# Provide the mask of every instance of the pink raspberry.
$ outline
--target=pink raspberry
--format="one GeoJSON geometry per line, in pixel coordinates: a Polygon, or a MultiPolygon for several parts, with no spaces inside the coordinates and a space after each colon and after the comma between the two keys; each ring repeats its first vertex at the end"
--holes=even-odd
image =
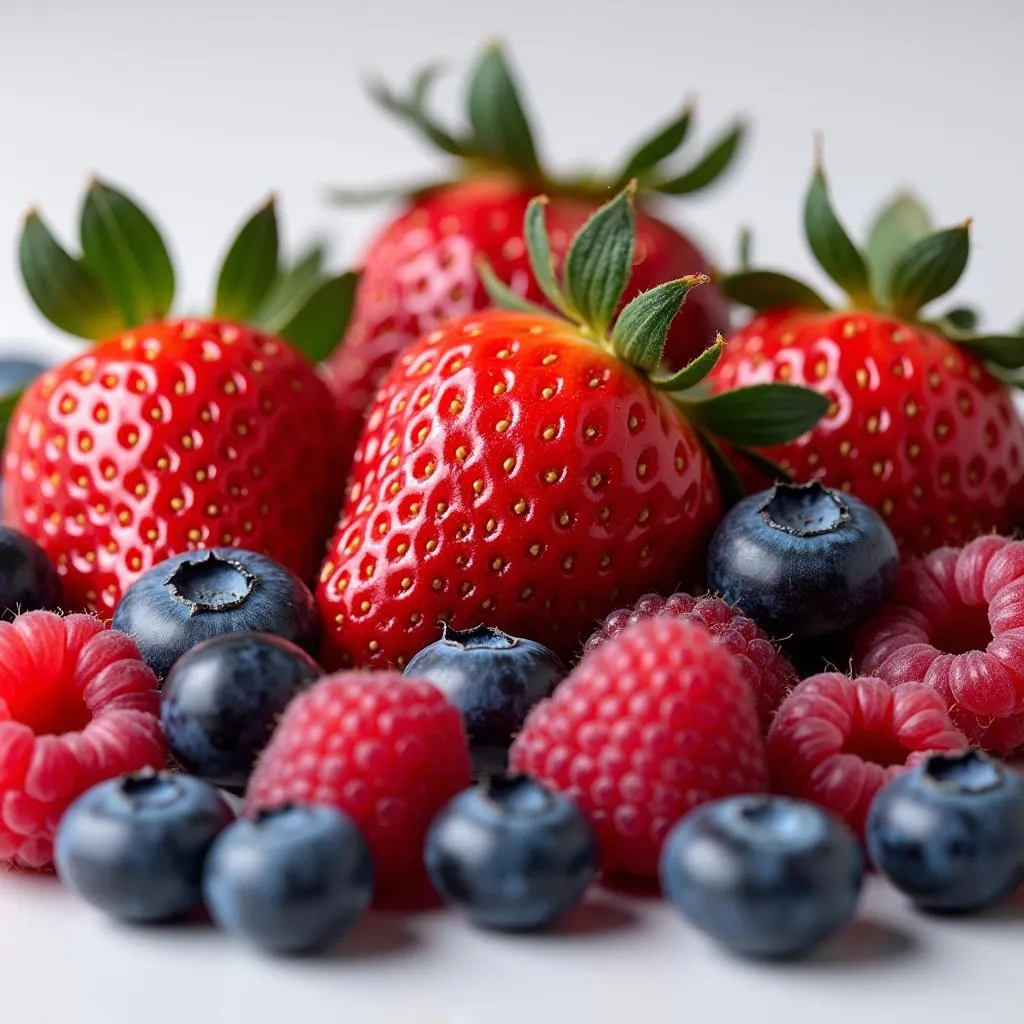
{"type": "Polygon", "coordinates": [[[736,608],[721,599],[709,595],[698,598],[684,593],[676,593],[667,598],[652,593],[641,597],[632,608],[618,610],[610,614],[599,629],[586,641],[584,656],[619,634],[626,627],[654,617],[665,616],[695,621],[713,635],[717,641],[734,655],[740,674],[753,691],[762,728],[766,731],[778,706],[798,680],[796,672],[791,664],[753,620],[746,617],[736,608]]]}
{"type": "Polygon", "coordinates": [[[954,723],[975,745],[1004,756],[1024,744],[1024,542],[990,535],[977,538],[962,549],[941,548],[920,559],[905,562],[889,603],[860,630],[854,654],[859,669],[893,683],[924,682],[944,699],[954,723]]]}
{"type": "Polygon", "coordinates": [[[603,871],[642,878],[655,878],[663,839],[674,824],[695,806],[722,796],[766,791],[768,779],[765,751],[752,694],[733,655],[696,622],[660,617],[633,624],[592,651],[546,700],[534,707],[510,753],[511,766],[570,796],[587,815],[598,836],[603,871]]]}
{"type": "Polygon", "coordinates": [[[53,838],[58,822],[69,804],[87,789],[108,778],[147,767],[163,768],[167,752],[159,719],[159,695],[155,675],[142,660],[135,641],[86,614],[62,616],[48,611],[30,611],[0,624],[0,860],[35,870],[51,865],[53,838]]]}
{"type": "Polygon", "coordinates": [[[377,900],[394,904],[421,897],[426,878],[422,855],[425,834],[434,816],[450,798],[470,785],[470,757],[460,712],[430,683],[393,673],[343,672],[322,679],[289,703],[250,780],[245,804],[248,813],[290,802],[327,804],[346,812],[361,829],[373,852],[377,900]]]}
{"type": "Polygon", "coordinates": [[[868,677],[853,679],[838,673],[824,673],[810,677],[795,688],[780,707],[768,735],[768,756],[774,792],[810,800],[837,814],[861,837],[871,800],[886,782],[930,752],[960,750],[968,746],[966,737],[954,728],[941,697],[924,685],[908,683],[893,687],[881,679],[868,677]]]}

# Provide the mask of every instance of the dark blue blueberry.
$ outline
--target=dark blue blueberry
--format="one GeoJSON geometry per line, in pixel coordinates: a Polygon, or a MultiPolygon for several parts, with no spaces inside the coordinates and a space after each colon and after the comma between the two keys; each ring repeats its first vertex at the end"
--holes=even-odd
{"type": "Polygon", "coordinates": [[[204,890],[206,905],[214,921],[223,931],[277,954],[305,954],[324,949],[342,936],[367,909],[373,895],[373,870],[370,850],[362,834],[347,816],[332,807],[287,805],[258,813],[252,820],[240,819],[218,838],[205,865],[204,890]]]}
{"type": "Polygon", "coordinates": [[[1024,782],[1016,772],[974,750],[962,753],[933,755],[887,784],[877,795],[868,814],[866,833],[869,854],[875,866],[919,906],[934,911],[961,912],[981,909],[1012,893],[1024,878],[1024,782]]]}
{"type": "Polygon", "coordinates": [[[107,781],[90,789],[73,803],[60,822],[55,845],[55,866],[62,881],[90,903],[115,918],[131,922],[153,923],[171,920],[202,906],[202,866],[215,837],[235,819],[232,810],[218,790],[202,781],[187,775],[150,770],[107,781]]]}
{"type": "Polygon", "coordinates": [[[0,614],[9,615],[36,609],[56,609],[60,603],[60,581],[55,568],[43,550],[29,537],[10,527],[0,526],[0,614]]]}
{"type": "Polygon", "coordinates": [[[11,357],[0,357],[0,394],[6,394],[22,389],[43,373],[47,369],[49,364],[33,357],[25,356],[15,356],[11,357]]]}
{"type": "Polygon", "coordinates": [[[704,804],[689,814],[671,831],[661,854],[660,877],[665,893],[695,926],[732,952],[751,957],[788,958],[805,953],[841,929],[854,915],[863,879],[864,863],[859,842],[840,820],[812,804],[780,797],[740,796],[704,804]]]}
{"type": "Polygon", "coordinates": [[[597,845],[590,825],[571,800],[523,776],[490,779],[455,796],[436,817],[428,833],[425,846],[425,861],[431,880],[443,899],[465,913],[476,924],[485,928],[522,931],[542,928],[552,923],[581,900],[597,871],[597,845]]]}
{"type": "Polygon", "coordinates": [[[312,594],[296,575],[263,555],[239,549],[216,548],[179,554],[150,569],[126,591],[115,611],[113,626],[135,638],[143,657],[162,681],[176,661],[196,644],[211,637],[236,632],[260,632],[278,635],[311,653],[317,652],[320,636],[320,620],[312,594]]]}
{"type": "Polygon", "coordinates": [[[568,671],[554,652],[534,641],[512,637],[497,629],[482,624],[464,631],[442,624],[442,637],[417,653],[406,666],[403,674],[426,679],[439,688],[462,713],[468,735],[475,775],[503,774],[507,766],[507,752],[515,735],[521,730],[527,713],[539,701],[549,696],[568,671]]]}
{"type": "Polygon", "coordinates": [[[245,787],[256,759],[269,740],[279,718],[290,700],[324,673],[310,655],[287,640],[268,634],[244,632],[227,634],[204,641],[184,654],[173,666],[164,684],[161,702],[162,723],[169,747],[180,764],[189,772],[223,788],[237,792],[245,787]]]}
{"type": "Polygon", "coordinates": [[[771,636],[801,639],[836,633],[865,619],[883,604],[898,572],[899,556],[895,540],[880,516],[854,496],[832,491],[815,482],[801,485],[783,484],[742,500],[727,513],[712,538],[707,559],[707,585],[752,618],[771,636]]]}

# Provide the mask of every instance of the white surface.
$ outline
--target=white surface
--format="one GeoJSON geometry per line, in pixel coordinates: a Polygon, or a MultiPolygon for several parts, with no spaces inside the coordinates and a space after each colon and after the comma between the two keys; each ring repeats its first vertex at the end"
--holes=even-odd
{"type": "MultiPolygon", "coordinates": [[[[701,138],[744,110],[757,126],[740,173],[706,197],[668,207],[669,215],[694,225],[728,259],[739,224],[754,225],[757,258],[802,270],[811,267],[800,236],[799,205],[809,172],[812,132],[822,130],[836,197],[849,225],[860,230],[877,201],[896,185],[915,182],[943,222],[975,216],[973,261],[960,294],[980,301],[994,328],[1016,323],[1024,312],[1019,238],[1024,229],[1019,193],[1024,151],[1019,105],[1024,89],[1024,6],[1007,0],[829,0],[710,0],[701,4],[661,0],[363,0],[359,2],[226,0],[0,0],[0,338],[58,339],[31,310],[15,275],[14,238],[25,205],[38,202],[61,237],[71,238],[75,207],[89,172],[97,171],[143,196],[172,236],[187,306],[202,307],[220,250],[239,219],[271,189],[279,191],[290,240],[326,230],[349,259],[382,211],[338,213],[320,205],[320,185],[418,177],[439,167],[432,155],[375,112],[359,91],[359,74],[375,67],[400,84],[419,62],[447,55],[458,70],[487,35],[505,34],[543,120],[545,149],[558,165],[612,161],[627,139],[674,111],[685,94],[699,92],[701,138]]],[[[1024,905],[983,921],[928,921],[910,913],[882,885],[871,886],[861,925],[810,965],[769,968],[736,963],[713,950],[663,906],[629,903],[625,915],[589,914],[592,931],[526,939],[481,936],[447,915],[371,920],[354,934],[350,953],[309,964],[272,964],[204,929],[134,932],[109,925],[46,879],[0,874],[0,1019],[11,1024],[273,1024],[324,1020],[366,1024],[727,1023],[853,1024],[970,1019],[1016,1024],[1024,1020],[1019,975],[1024,959],[1024,905]]],[[[440,96],[451,110],[454,82],[440,96]]]]}
{"type": "Polygon", "coordinates": [[[988,1024],[1021,1024],[1019,972],[1024,952],[1024,900],[984,919],[928,920],[913,913],[879,880],[871,880],[858,923],[807,962],[770,966],[737,961],[711,947],[665,904],[608,897],[575,913],[556,934],[511,937],[480,933],[445,911],[407,917],[374,915],[361,922],[334,954],[310,961],[270,961],[202,925],[139,930],[110,923],[63,891],[55,879],[0,875],[2,1019],[20,1024],[55,1021],[72,1024],[272,1024],[328,1021],[364,1024],[803,1024],[909,1024],[983,1020],[988,1024]]]}

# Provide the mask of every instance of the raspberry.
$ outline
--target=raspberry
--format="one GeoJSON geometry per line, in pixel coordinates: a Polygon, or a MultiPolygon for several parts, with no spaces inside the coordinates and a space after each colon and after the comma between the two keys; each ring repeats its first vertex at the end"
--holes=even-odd
{"type": "Polygon", "coordinates": [[[0,859],[24,868],[39,869],[51,865],[54,833],[64,811],[78,795],[103,780],[145,767],[162,768],[167,753],[159,720],[159,696],[155,675],[142,660],[134,640],[88,615],[61,616],[49,611],[30,611],[0,625],[0,859]]]}
{"type": "Polygon", "coordinates": [[[990,535],[975,539],[962,549],[943,548],[904,564],[889,604],[864,626],[857,637],[855,657],[860,670],[876,675],[891,683],[924,682],[944,699],[955,725],[977,746],[1004,756],[1024,744],[1024,542],[990,535]]]}
{"type": "Polygon", "coordinates": [[[377,900],[400,901],[405,893],[420,895],[424,884],[423,848],[426,831],[438,810],[453,796],[471,784],[468,746],[459,711],[430,683],[392,673],[342,672],[322,679],[290,703],[256,767],[247,791],[246,808],[249,813],[289,803],[328,804],[348,814],[362,831],[373,852],[377,900]]]}
{"type": "Polygon", "coordinates": [[[941,697],[924,685],[909,683],[893,687],[881,679],[870,677],[852,679],[838,673],[824,673],[810,677],[798,685],[780,707],[768,735],[768,756],[774,792],[810,800],[839,815],[861,838],[871,801],[884,784],[930,752],[966,749],[968,740],[954,728],[941,697]]]}
{"type": "Polygon", "coordinates": [[[684,593],[676,593],[666,599],[654,593],[641,597],[631,609],[621,609],[611,613],[585,644],[584,654],[591,652],[632,624],[659,616],[667,616],[695,621],[707,630],[734,655],[741,674],[753,690],[762,727],[766,732],[777,708],[791,688],[797,684],[798,677],[792,665],[754,621],[726,602],[710,595],[698,598],[684,593]]]}
{"type": "Polygon", "coordinates": [[[723,796],[765,791],[768,783],[767,763],[753,696],[733,656],[696,622],[660,617],[633,624],[591,652],[549,698],[533,708],[510,754],[512,766],[573,798],[592,822],[598,838],[604,872],[655,879],[661,847],[670,827],[695,806],[723,796]]]}

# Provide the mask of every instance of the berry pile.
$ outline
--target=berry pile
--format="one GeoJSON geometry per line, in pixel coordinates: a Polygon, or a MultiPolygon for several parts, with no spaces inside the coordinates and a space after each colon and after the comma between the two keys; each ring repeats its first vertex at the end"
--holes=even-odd
{"type": "Polygon", "coordinates": [[[734,127],[688,168],[669,168],[689,129],[690,109],[641,144],[608,179],[558,181],[544,171],[506,58],[490,47],[469,79],[466,127],[446,128],[428,110],[429,72],[403,97],[378,86],[377,99],[459,162],[451,179],[417,194],[367,249],[361,274],[327,272],[320,249],[282,260],[273,202],[249,216],[222,259],[209,316],[174,318],[174,266],[150,216],[122,191],[94,181],[83,200],[78,255],[67,253],[35,211],[24,222],[19,255],[28,293],[55,326],[95,343],[58,367],[0,366],[6,397],[0,540],[0,860],[23,869],[50,869],[86,900],[121,921],[159,923],[205,912],[219,929],[269,953],[296,955],[330,948],[371,908],[446,903],[480,928],[517,932],[554,926],[597,885],[657,886],[693,925],[737,954],[770,959],[806,954],[853,919],[869,866],[924,910],[978,911],[1011,894],[1024,876],[1024,781],[994,758],[1024,750],[1024,541],[1024,430],[1002,377],[1024,366],[1021,338],[979,335],[968,309],[930,309],[958,281],[969,255],[968,225],[938,230],[906,195],[883,209],[864,250],[842,228],[819,165],[804,201],[810,250],[849,299],[841,313],[787,274],[745,267],[713,284],[704,255],[652,212],[654,198],[699,190],[727,168],[743,134],[734,127]],[[753,320],[731,333],[727,297],[754,310],[753,320]]]}

